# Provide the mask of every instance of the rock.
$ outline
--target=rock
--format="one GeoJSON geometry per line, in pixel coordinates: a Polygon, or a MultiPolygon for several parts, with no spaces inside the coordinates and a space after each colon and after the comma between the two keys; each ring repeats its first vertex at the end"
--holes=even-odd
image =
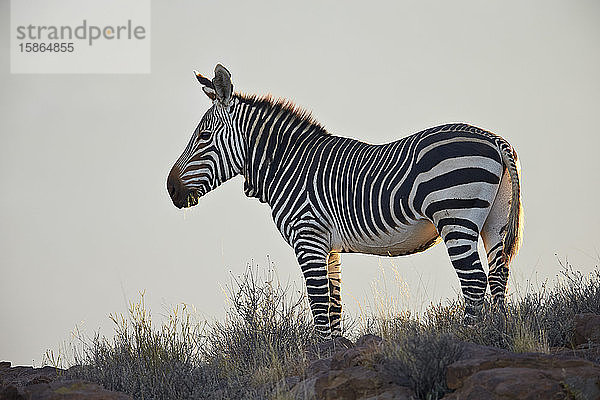
{"type": "Polygon", "coordinates": [[[350,400],[372,398],[377,398],[384,395],[389,396],[394,395],[390,398],[409,399],[413,393],[410,389],[393,384],[389,378],[385,375],[361,366],[356,366],[340,370],[333,370],[328,374],[317,379],[315,383],[315,393],[317,399],[331,399],[350,400]]]}
{"type": "Polygon", "coordinates": [[[371,334],[366,334],[359,338],[354,346],[361,347],[377,346],[381,344],[383,339],[381,337],[371,334]]]}
{"type": "Polygon", "coordinates": [[[551,353],[560,356],[566,356],[582,358],[593,362],[600,365],[600,344],[592,343],[584,344],[578,346],[574,349],[566,348],[550,348],[551,353]]]}
{"type": "Polygon", "coordinates": [[[4,387],[4,389],[0,391],[0,400],[25,400],[24,396],[20,394],[16,386],[12,385],[7,385],[9,386],[4,387]]]}
{"type": "Polygon", "coordinates": [[[467,351],[462,354],[461,359],[449,366],[446,375],[448,387],[456,391],[444,397],[444,399],[554,399],[563,399],[570,395],[574,398],[600,399],[600,366],[588,361],[563,354],[559,355],[549,355],[534,353],[519,354],[472,344],[465,344],[467,351]]]}
{"type": "Polygon", "coordinates": [[[23,366],[10,367],[10,362],[7,367],[0,368],[0,382],[3,382],[3,385],[7,385],[12,384],[18,388],[32,384],[44,382],[48,382],[58,379],[60,374],[64,374],[65,370],[58,369],[51,367],[36,368],[23,366]]]}
{"type": "MultiPolygon", "coordinates": [[[[338,337],[337,342],[322,344],[318,351],[330,355],[330,357],[315,360],[311,362],[306,370],[306,378],[295,385],[290,392],[295,399],[328,399],[351,400],[365,399],[376,400],[401,399],[413,399],[414,393],[410,388],[398,385],[395,377],[391,377],[381,366],[376,364],[376,354],[383,339],[373,335],[365,335],[358,340],[355,345],[346,339],[342,340],[338,337]]],[[[313,356],[315,351],[311,349],[313,356]]]]}
{"type": "Polygon", "coordinates": [[[96,384],[79,380],[68,380],[63,378],[65,371],[51,367],[38,368],[17,366],[11,368],[10,363],[2,362],[0,366],[0,400],[77,400],[81,399],[100,400],[132,400],[131,397],[122,393],[109,391],[96,384]]]}
{"type": "Polygon", "coordinates": [[[333,370],[328,374],[317,379],[315,386],[315,391],[319,399],[351,399],[363,397],[369,394],[375,394],[375,391],[382,385],[375,373],[375,372],[359,366],[347,368],[343,370],[333,370]]]}
{"type": "Polygon", "coordinates": [[[469,342],[461,342],[461,351],[459,360],[477,358],[485,358],[503,355],[510,354],[508,350],[503,349],[489,346],[481,345],[469,342]]]}
{"type": "Polygon", "coordinates": [[[362,366],[373,365],[374,361],[373,356],[377,349],[376,347],[356,347],[336,352],[331,358],[330,365],[330,369],[343,369],[358,366],[362,366]]]}
{"type": "Polygon", "coordinates": [[[416,399],[412,390],[408,388],[400,386],[395,387],[395,388],[385,391],[378,395],[361,399],[362,400],[412,400],[416,399]]]}
{"type": "Polygon", "coordinates": [[[378,352],[380,348],[379,347],[382,341],[381,337],[369,334],[363,336],[357,340],[356,344],[345,349],[340,349],[332,355],[330,363],[330,369],[342,369],[361,365],[364,366],[374,365],[374,354],[378,352]]]}
{"type": "Polygon", "coordinates": [[[600,344],[600,315],[589,313],[575,315],[574,321],[574,344],[577,346],[587,344],[590,342],[600,344]]]}
{"type": "Polygon", "coordinates": [[[319,359],[312,361],[309,365],[306,370],[306,376],[311,377],[321,374],[320,373],[329,371],[331,368],[331,358],[325,358],[323,359],[319,359]]]}
{"type": "Polygon", "coordinates": [[[579,399],[579,398],[600,400],[600,390],[598,389],[600,376],[596,376],[596,380],[592,377],[573,376],[569,376],[563,379],[562,385],[571,398],[579,399]]]}
{"type": "Polygon", "coordinates": [[[553,380],[546,377],[542,371],[525,368],[508,368],[503,368],[479,371],[469,377],[463,382],[463,386],[457,391],[444,397],[445,400],[456,399],[488,399],[492,400],[499,399],[520,399],[524,400],[529,399],[564,399],[565,395],[559,382],[553,380]]]}
{"type": "Polygon", "coordinates": [[[414,395],[413,391],[409,388],[393,384],[389,379],[385,380],[385,375],[360,366],[339,370],[334,370],[327,372],[323,372],[318,375],[302,381],[292,388],[290,392],[293,398],[300,399],[348,400],[369,399],[373,400],[398,399],[412,399],[414,395]]]}
{"type": "Polygon", "coordinates": [[[109,391],[103,388],[99,385],[83,381],[57,381],[49,383],[42,383],[29,386],[22,389],[27,399],[44,400],[77,400],[81,399],[92,400],[132,400],[132,398],[122,393],[109,391]]]}

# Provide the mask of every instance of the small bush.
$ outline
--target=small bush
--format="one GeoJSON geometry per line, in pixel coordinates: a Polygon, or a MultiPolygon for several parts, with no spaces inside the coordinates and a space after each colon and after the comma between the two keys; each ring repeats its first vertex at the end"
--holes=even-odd
{"type": "Polygon", "coordinates": [[[231,305],[224,322],[209,324],[199,322],[187,306],[176,306],[160,327],[153,327],[150,311],[145,307],[143,294],[138,302],[131,303],[127,315],[111,315],[115,328],[115,336],[111,339],[95,335],[90,341],[79,335],[83,347],[75,352],[74,363],[78,366],[69,370],[69,377],[89,380],[104,385],[107,389],[121,391],[140,399],[219,399],[238,398],[243,399],[266,398],[276,387],[279,380],[284,376],[301,374],[305,365],[303,349],[316,340],[305,295],[300,294],[292,298],[291,287],[281,285],[270,268],[262,277],[249,267],[241,277],[233,280],[227,291],[231,305]]]}
{"type": "Polygon", "coordinates": [[[404,376],[408,378],[409,382],[417,397],[423,399],[438,399],[449,392],[446,383],[446,370],[448,366],[459,359],[461,352],[461,345],[449,335],[429,330],[410,324],[401,334],[397,331],[397,338],[385,341],[382,352],[384,368],[390,372],[392,376],[400,377],[404,376]]]}
{"type": "Polygon", "coordinates": [[[97,334],[89,341],[82,337],[83,348],[75,354],[75,363],[82,366],[69,369],[68,377],[84,379],[100,383],[110,390],[121,391],[129,394],[136,398],[156,399],[179,398],[201,398],[206,389],[214,386],[208,368],[198,358],[203,325],[193,320],[193,313],[185,306],[175,307],[164,324],[158,330],[153,327],[150,311],[145,307],[143,292],[139,301],[131,304],[127,316],[116,314],[110,316],[115,325],[115,336],[110,340],[97,334]]]}
{"type": "Polygon", "coordinates": [[[240,279],[234,279],[228,290],[232,305],[227,314],[224,322],[216,322],[208,329],[206,347],[202,350],[203,359],[216,369],[219,378],[229,382],[231,387],[246,389],[253,386],[263,396],[274,389],[273,385],[286,376],[303,374],[306,361],[304,357],[304,349],[317,340],[310,317],[311,315],[305,295],[299,293],[295,298],[291,298],[292,287],[281,285],[270,268],[261,280],[256,271],[249,269],[240,279]]]}

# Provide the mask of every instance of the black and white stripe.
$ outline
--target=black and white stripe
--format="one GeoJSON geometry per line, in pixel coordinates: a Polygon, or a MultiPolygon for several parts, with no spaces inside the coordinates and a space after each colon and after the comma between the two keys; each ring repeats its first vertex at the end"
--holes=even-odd
{"type": "Polygon", "coordinates": [[[435,127],[391,143],[374,145],[348,138],[331,135],[307,114],[287,102],[236,94],[221,89],[231,84],[228,70],[218,65],[214,81],[199,77],[214,105],[206,112],[186,149],[169,174],[167,187],[177,207],[196,205],[198,198],[239,173],[245,177],[244,189],[247,196],[257,198],[271,207],[274,221],[282,235],[294,250],[304,276],[316,327],[326,337],[340,334],[341,305],[340,253],[354,252],[393,256],[422,252],[443,239],[460,281],[466,304],[466,318],[470,323],[480,311],[488,281],[493,298],[501,307],[504,303],[509,262],[519,247],[521,222],[520,179],[516,152],[504,139],[484,130],[465,124],[451,124],[435,127]],[[488,254],[489,280],[484,272],[477,249],[479,235],[483,239],[488,254]]]}

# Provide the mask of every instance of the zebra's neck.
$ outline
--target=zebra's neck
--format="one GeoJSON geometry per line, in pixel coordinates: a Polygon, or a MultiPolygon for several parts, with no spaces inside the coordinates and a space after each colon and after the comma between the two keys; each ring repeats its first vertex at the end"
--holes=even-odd
{"type": "Polygon", "coordinates": [[[257,198],[262,202],[270,203],[270,198],[272,194],[268,191],[278,169],[285,163],[285,159],[295,152],[308,150],[313,142],[331,137],[324,128],[313,119],[310,113],[285,100],[274,100],[269,97],[262,97],[248,96],[236,94],[236,98],[238,102],[238,114],[239,128],[244,135],[245,145],[245,164],[243,170],[243,174],[245,178],[244,191],[247,196],[257,198]]]}

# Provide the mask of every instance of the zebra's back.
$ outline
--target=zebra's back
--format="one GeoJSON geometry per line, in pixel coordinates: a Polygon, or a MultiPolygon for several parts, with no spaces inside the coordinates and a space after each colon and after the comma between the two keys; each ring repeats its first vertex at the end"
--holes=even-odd
{"type": "Polygon", "coordinates": [[[316,216],[331,230],[332,248],[342,252],[357,252],[382,255],[405,255],[425,250],[438,241],[438,232],[434,225],[451,208],[455,217],[467,213],[484,213],[492,205],[504,168],[497,141],[503,139],[484,130],[465,124],[451,124],[431,128],[387,144],[371,145],[351,139],[331,136],[316,146],[307,170],[306,182],[297,181],[299,186],[304,184],[316,216]]]}

